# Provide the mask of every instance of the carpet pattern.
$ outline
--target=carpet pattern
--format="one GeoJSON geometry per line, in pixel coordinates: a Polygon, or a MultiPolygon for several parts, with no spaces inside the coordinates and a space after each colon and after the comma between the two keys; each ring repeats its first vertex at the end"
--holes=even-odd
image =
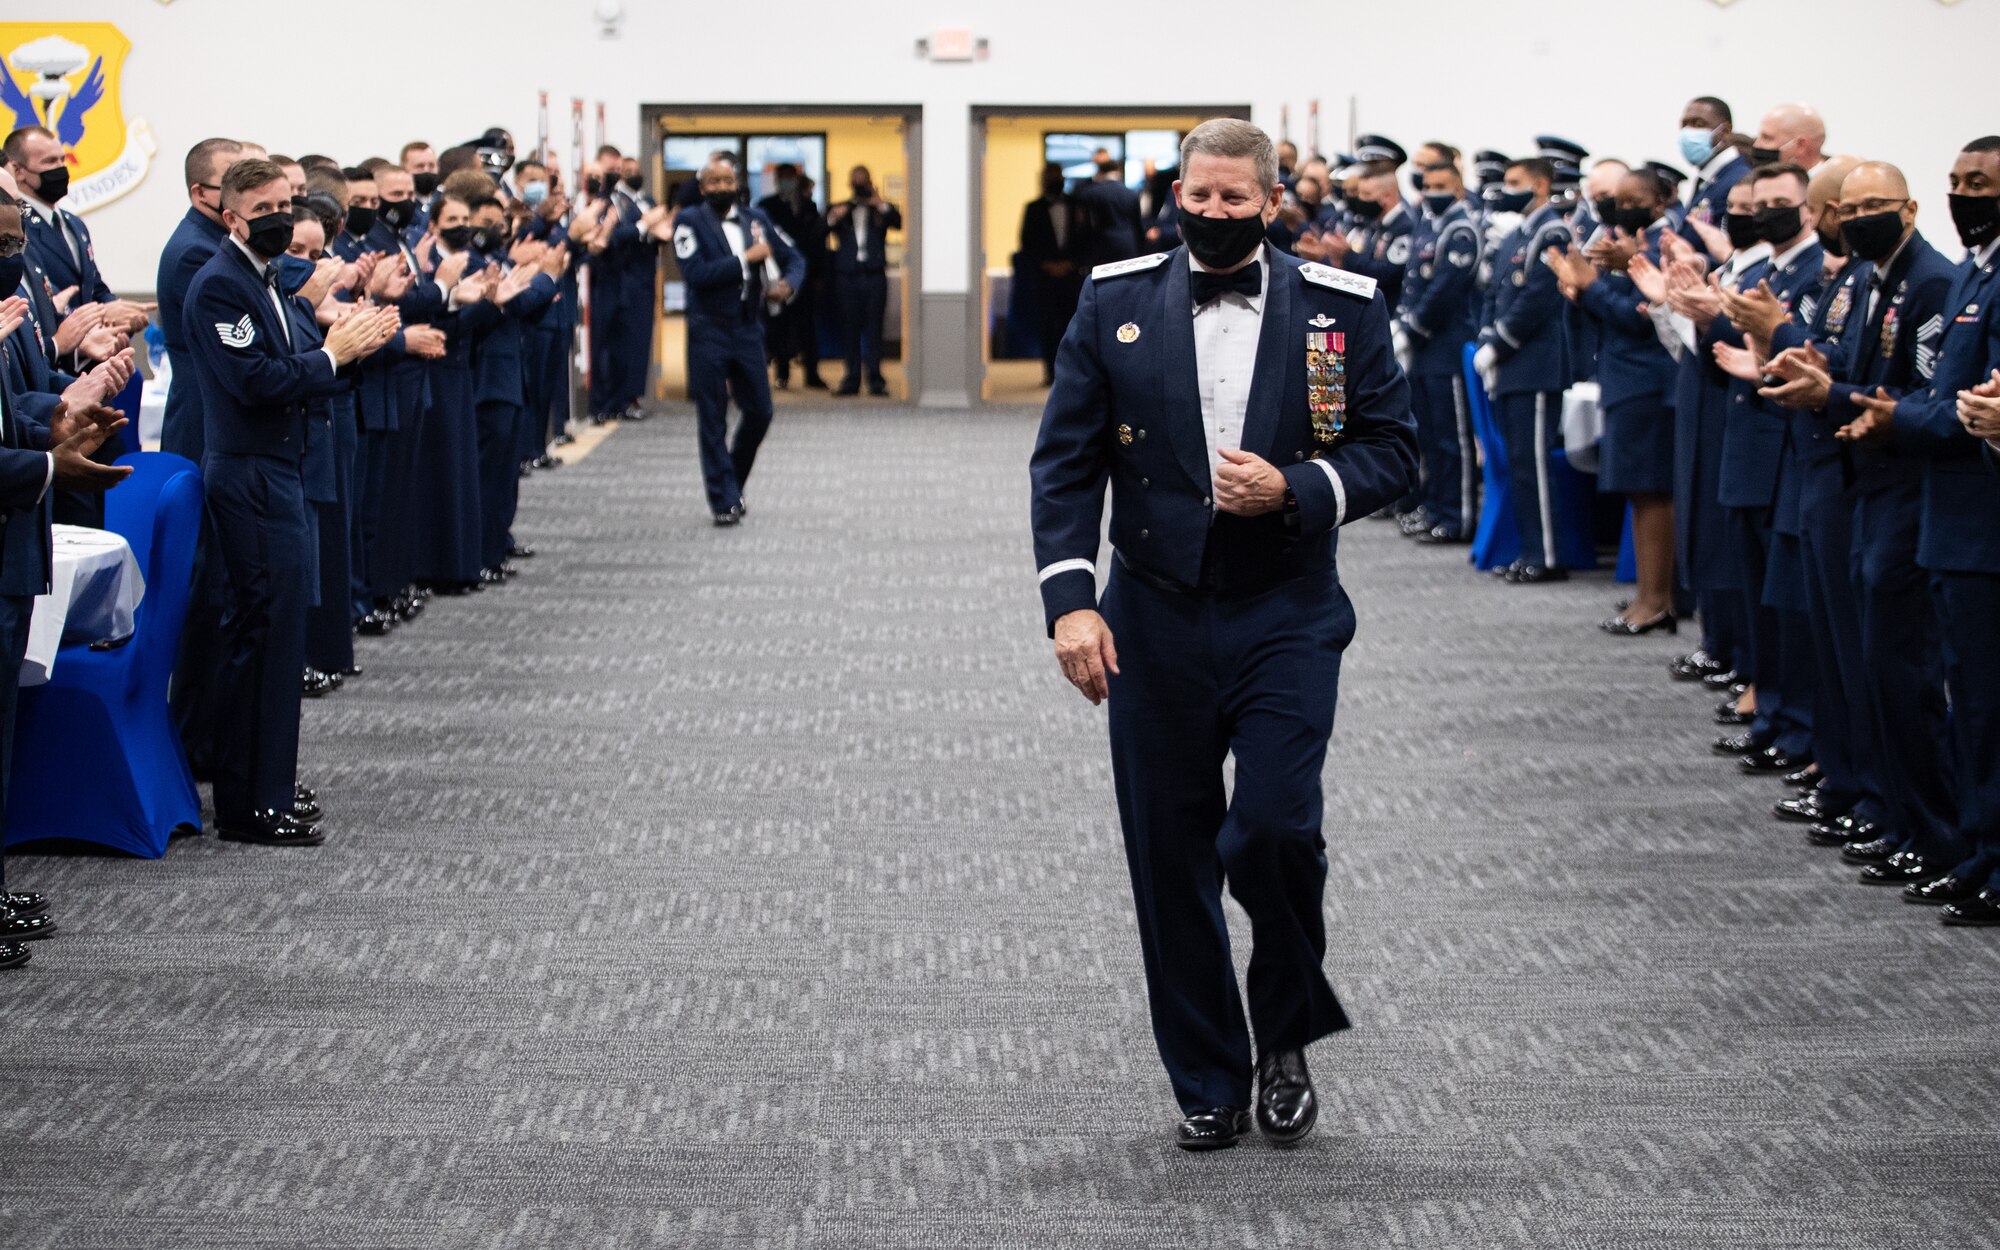
{"type": "Polygon", "coordinates": [[[1328,768],[1330,974],[1358,1027],[1314,1048],[1321,1128],[1303,1149],[1183,1156],[1168,1143],[1174,1110],[1150,1037],[1100,711],[1063,686],[1041,633],[1025,517],[1034,414],[819,407],[782,412],[735,532],[708,526],[685,409],[618,430],[593,456],[525,483],[519,535],[541,551],[507,587],[433,607],[387,640],[361,640],[362,678],[307,708],[302,768],[329,811],[326,847],[280,852],[184,837],[162,861],[22,853],[9,879],[54,894],[63,930],[21,974],[0,974],[0,1225],[7,1250],[209,1247],[1287,1247],[2000,1247],[2000,942],[1870,889],[1767,812],[1780,789],[1708,754],[1710,699],[1669,682],[1662,666],[1688,639],[1610,639],[1592,628],[1617,595],[1604,575],[1546,588],[1510,588],[1366,521],[1344,532],[1341,564],[1360,618],[1328,768]]]}

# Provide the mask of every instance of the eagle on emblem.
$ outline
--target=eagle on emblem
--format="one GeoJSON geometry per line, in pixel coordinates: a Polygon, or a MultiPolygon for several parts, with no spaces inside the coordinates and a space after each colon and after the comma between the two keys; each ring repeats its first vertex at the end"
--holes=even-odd
{"type": "Polygon", "coordinates": [[[0,101],[13,113],[13,128],[37,126],[49,129],[63,146],[67,162],[76,163],[75,148],[83,140],[89,111],[105,97],[104,56],[94,58],[81,85],[72,90],[67,79],[85,66],[89,50],[59,35],[47,35],[9,51],[6,63],[14,70],[37,74],[38,78],[25,92],[9,73],[0,73],[0,101]]]}

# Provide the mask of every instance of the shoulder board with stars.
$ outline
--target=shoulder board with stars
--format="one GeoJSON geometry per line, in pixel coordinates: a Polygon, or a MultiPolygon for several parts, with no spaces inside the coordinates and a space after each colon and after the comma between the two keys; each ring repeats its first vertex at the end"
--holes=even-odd
{"type": "Polygon", "coordinates": [[[1095,266],[1091,272],[1091,277],[1096,280],[1101,280],[1149,270],[1165,262],[1171,253],[1155,253],[1147,255],[1095,266]]]}
{"type": "Polygon", "coordinates": [[[1366,300],[1372,299],[1377,292],[1377,282],[1372,278],[1315,262],[1309,262],[1300,266],[1300,275],[1304,280],[1329,289],[1366,300]]]}

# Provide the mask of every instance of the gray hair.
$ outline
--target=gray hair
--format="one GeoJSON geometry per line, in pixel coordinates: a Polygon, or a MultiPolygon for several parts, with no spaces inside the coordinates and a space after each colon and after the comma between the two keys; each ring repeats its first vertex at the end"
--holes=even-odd
{"type": "Polygon", "coordinates": [[[1248,158],[1252,161],[1259,187],[1268,188],[1278,183],[1278,158],[1272,141],[1265,131],[1249,122],[1237,119],[1219,118],[1203,122],[1187,133],[1180,146],[1180,168],[1184,176],[1192,156],[1198,153],[1225,158],[1248,158]]]}

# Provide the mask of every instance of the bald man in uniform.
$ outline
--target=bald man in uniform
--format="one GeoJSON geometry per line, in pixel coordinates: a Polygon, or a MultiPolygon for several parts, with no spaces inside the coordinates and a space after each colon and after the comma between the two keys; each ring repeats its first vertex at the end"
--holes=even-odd
{"type": "Polygon", "coordinates": [[[1763,117],[1750,155],[1752,167],[1784,162],[1795,163],[1811,174],[1826,158],[1825,148],[1826,130],[1824,122],[1817,110],[1805,103],[1785,103],[1773,107],[1763,117]]]}

